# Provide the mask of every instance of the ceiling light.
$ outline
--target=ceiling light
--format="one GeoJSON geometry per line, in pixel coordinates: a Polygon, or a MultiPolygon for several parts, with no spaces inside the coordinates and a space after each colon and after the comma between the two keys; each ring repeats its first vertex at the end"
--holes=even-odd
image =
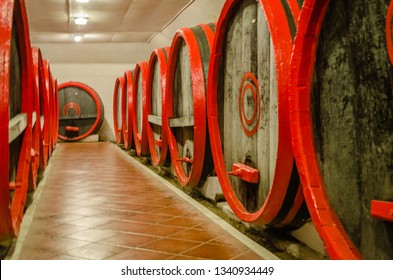
{"type": "Polygon", "coordinates": [[[85,25],[87,23],[88,19],[83,17],[78,17],[74,19],[75,24],[80,25],[85,25]]]}
{"type": "Polygon", "coordinates": [[[75,35],[74,38],[75,43],[76,42],[80,42],[82,38],[82,35],[75,35]]]}
{"type": "Polygon", "coordinates": [[[88,0],[76,0],[76,2],[81,3],[87,3],[90,1],[88,0]]]}

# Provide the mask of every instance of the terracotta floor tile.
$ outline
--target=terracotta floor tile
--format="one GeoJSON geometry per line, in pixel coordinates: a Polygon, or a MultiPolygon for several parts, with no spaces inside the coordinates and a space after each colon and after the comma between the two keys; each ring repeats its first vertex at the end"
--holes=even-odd
{"type": "Polygon", "coordinates": [[[46,182],[39,201],[37,200],[33,219],[19,255],[20,259],[76,260],[86,259],[161,260],[167,259],[180,260],[209,259],[259,259],[259,256],[230,235],[225,230],[208,219],[200,212],[143,170],[138,163],[128,161],[121,150],[113,144],[101,142],[97,143],[62,143],[56,146],[56,150],[50,161],[51,167],[46,175],[46,182]]]}
{"type": "Polygon", "coordinates": [[[141,247],[146,244],[151,242],[157,240],[157,237],[148,235],[134,234],[126,234],[122,233],[105,240],[102,242],[100,242],[110,246],[110,244],[114,245],[132,247],[141,247]]]}
{"type": "Polygon", "coordinates": [[[107,245],[93,243],[76,249],[67,251],[66,254],[80,258],[90,259],[95,260],[100,260],[105,259],[125,251],[125,249],[123,248],[111,246],[105,246],[107,245]]]}
{"type": "Polygon", "coordinates": [[[171,258],[175,256],[176,255],[171,254],[154,251],[149,251],[138,249],[129,249],[119,254],[106,258],[109,260],[166,260],[171,258]]]}
{"type": "Polygon", "coordinates": [[[175,239],[163,238],[144,245],[143,248],[159,251],[163,252],[179,254],[190,249],[200,245],[201,243],[193,241],[181,240],[175,239]]]}
{"type": "Polygon", "coordinates": [[[168,236],[168,237],[178,239],[190,240],[193,241],[206,242],[216,238],[218,237],[214,234],[207,231],[202,230],[190,229],[186,229],[181,231],[180,231],[168,236]]]}
{"type": "Polygon", "coordinates": [[[80,240],[93,242],[97,242],[112,237],[117,234],[115,231],[106,230],[88,229],[89,230],[80,231],[76,233],[69,235],[67,235],[67,238],[75,239],[80,240]]]}

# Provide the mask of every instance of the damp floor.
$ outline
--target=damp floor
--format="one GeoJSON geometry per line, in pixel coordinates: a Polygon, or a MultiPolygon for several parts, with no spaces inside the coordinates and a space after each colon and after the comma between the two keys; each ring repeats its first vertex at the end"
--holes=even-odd
{"type": "Polygon", "coordinates": [[[37,190],[32,204],[26,213],[19,236],[6,259],[37,260],[202,260],[210,259],[219,260],[257,260],[269,257],[269,253],[264,256],[265,249],[237,232],[223,221],[201,206],[196,206],[184,197],[181,190],[176,191],[151,171],[129,156],[117,146],[110,143],[99,142],[95,143],[58,143],[49,165],[37,190]]]}

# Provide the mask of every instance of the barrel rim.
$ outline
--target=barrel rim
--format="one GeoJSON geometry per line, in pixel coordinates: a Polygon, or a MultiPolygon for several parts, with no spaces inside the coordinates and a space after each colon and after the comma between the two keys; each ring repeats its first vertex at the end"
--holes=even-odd
{"type": "Polygon", "coordinates": [[[134,101],[133,90],[134,78],[133,71],[129,70],[124,73],[123,92],[124,97],[122,99],[123,104],[122,105],[122,128],[124,147],[126,149],[132,148],[134,144],[133,140],[132,111],[134,101]]]}
{"type": "MultiPolygon", "coordinates": [[[[207,83],[207,77],[204,77],[202,60],[199,53],[199,47],[194,33],[191,28],[181,28],[175,34],[173,38],[168,59],[167,80],[165,102],[165,111],[163,121],[163,129],[166,129],[168,143],[173,166],[179,182],[182,186],[186,186],[195,187],[199,183],[203,168],[207,138],[206,98],[207,92],[207,88],[205,82],[207,83]],[[179,157],[176,138],[169,126],[169,120],[173,115],[173,91],[175,75],[175,71],[177,62],[177,57],[182,41],[184,41],[190,53],[190,63],[191,71],[193,76],[203,77],[200,79],[192,79],[192,85],[194,109],[194,156],[192,165],[188,176],[186,175],[180,162],[178,161],[179,157]]],[[[197,25],[202,28],[205,33],[210,48],[214,39],[214,32],[206,32],[207,24],[197,25]]]]}
{"type": "Polygon", "coordinates": [[[94,132],[102,123],[103,119],[103,107],[102,102],[98,94],[94,89],[87,85],[81,82],[80,82],[71,81],[60,84],[58,87],[59,92],[62,89],[66,87],[77,87],[82,89],[86,92],[92,97],[94,101],[97,106],[97,116],[94,123],[90,129],[85,133],[76,137],[71,139],[60,134],[58,136],[61,140],[70,141],[77,141],[82,139],[88,136],[94,132]]]}
{"type": "MultiPolygon", "coordinates": [[[[237,196],[233,189],[226,170],[218,121],[218,108],[217,99],[219,70],[223,53],[224,41],[226,36],[224,31],[228,29],[229,22],[233,16],[241,0],[228,0],[224,5],[219,18],[209,67],[208,92],[208,123],[210,140],[215,168],[220,183],[227,201],[234,212],[240,219],[249,222],[260,224],[268,224],[273,221],[279,212],[284,202],[285,197],[288,188],[294,161],[292,150],[289,125],[289,117],[287,97],[288,91],[288,77],[290,66],[290,59],[292,52],[292,39],[290,30],[287,23],[282,24],[282,19],[287,17],[280,1],[258,0],[265,14],[274,48],[274,53],[276,64],[276,72],[278,83],[278,103],[282,105],[278,109],[278,143],[276,164],[274,178],[268,195],[264,203],[260,209],[255,212],[251,212],[247,211],[237,196]],[[275,27],[280,25],[280,29],[275,27]]],[[[302,192],[300,186],[298,192],[302,192]]]]}
{"type": "Polygon", "coordinates": [[[316,0],[305,0],[303,9],[300,18],[298,32],[295,42],[294,49],[294,54],[292,58],[292,67],[290,75],[290,84],[291,90],[289,102],[291,131],[294,153],[304,191],[305,199],[314,224],[320,236],[324,242],[329,257],[333,259],[360,259],[362,256],[350,239],[340,221],[334,212],[330,204],[319,167],[312,130],[311,97],[312,79],[319,35],[330,0],[314,1],[316,0]]]}
{"type": "MultiPolygon", "coordinates": [[[[148,108],[147,113],[148,115],[152,113],[152,84],[155,64],[159,62],[161,88],[162,104],[161,104],[164,109],[164,105],[166,87],[167,71],[168,60],[167,56],[170,52],[170,47],[163,48],[158,48],[153,51],[150,57],[148,72],[147,93],[148,102],[147,100],[148,108]]],[[[168,147],[168,142],[166,132],[162,124],[161,129],[161,142],[160,153],[157,153],[152,124],[147,121],[147,129],[150,152],[151,157],[153,165],[158,166],[164,165],[167,157],[168,147]]],[[[163,115],[165,110],[162,108],[162,121],[164,117],[163,115]]]]}
{"type": "MultiPolygon", "coordinates": [[[[118,103],[119,88],[123,88],[124,86],[124,76],[119,76],[121,77],[117,77],[115,83],[114,87],[113,104],[113,112],[114,130],[116,141],[119,145],[120,144],[124,143],[122,131],[123,129],[123,122],[120,128],[119,126],[117,112],[119,104],[118,103]]],[[[120,106],[122,106],[123,102],[121,102],[120,106]]],[[[122,91],[119,93],[122,94],[122,91]]]]}
{"type": "Polygon", "coordinates": [[[147,112],[147,84],[148,66],[148,62],[145,61],[137,63],[134,69],[133,97],[134,103],[132,118],[132,124],[134,140],[135,148],[136,152],[138,156],[144,156],[148,154],[149,150],[147,134],[147,115],[143,112],[147,112]],[[141,131],[138,131],[137,109],[136,111],[137,102],[142,102],[142,110],[141,114],[142,122],[142,126],[141,131]],[[143,100],[137,100],[138,84],[138,80],[140,77],[142,84],[142,91],[141,95],[143,100]],[[141,77],[138,76],[141,75],[141,77]]]}

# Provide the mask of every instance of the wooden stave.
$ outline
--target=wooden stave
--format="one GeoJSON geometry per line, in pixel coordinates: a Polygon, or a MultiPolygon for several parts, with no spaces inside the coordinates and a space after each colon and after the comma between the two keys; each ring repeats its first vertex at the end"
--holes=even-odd
{"type": "Polygon", "coordinates": [[[134,147],[133,137],[132,118],[132,110],[134,101],[133,97],[133,90],[134,76],[133,71],[126,71],[124,74],[124,78],[123,93],[124,97],[122,99],[123,104],[122,106],[122,122],[123,126],[122,132],[123,136],[124,148],[128,150],[134,147]]]}
{"type": "MultiPolygon", "coordinates": [[[[94,102],[96,106],[97,111],[97,115],[94,122],[88,131],[83,134],[73,138],[69,138],[59,133],[58,138],[65,141],[78,141],[85,138],[90,135],[98,132],[103,122],[104,118],[104,107],[101,98],[95,90],[89,86],[83,83],[79,82],[70,81],[61,84],[58,86],[59,96],[60,100],[60,96],[61,90],[67,87],[75,87],[80,89],[90,95],[94,102]]],[[[59,115],[61,113],[59,108],[59,115]]]]}
{"type": "MultiPolygon", "coordinates": [[[[291,181],[295,171],[290,137],[288,105],[286,100],[288,89],[289,64],[292,48],[292,39],[296,30],[287,23],[279,24],[286,15],[282,3],[265,0],[258,1],[263,8],[274,47],[274,60],[279,61],[277,71],[279,102],[282,106],[278,113],[279,124],[278,135],[280,140],[277,149],[277,163],[275,170],[274,179],[268,195],[262,206],[255,212],[247,211],[233,189],[226,170],[224,157],[221,146],[220,129],[218,123],[217,93],[218,89],[218,78],[221,61],[223,54],[222,50],[226,36],[225,32],[241,1],[232,0],[225,3],[220,15],[209,68],[208,120],[210,139],[216,172],[225,196],[231,208],[240,219],[248,222],[276,227],[299,227],[308,216],[303,197],[301,185],[296,183],[290,187],[291,181]],[[288,197],[292,204],[287,204],[288,197]],[[280,25],[279,29],[274,27],[280,25]]],[[[290,2],[293,12],[295,7],[294,2],[290,2]]],[[[292,18],[295,27],[297,24],[296,18],[292,18]]]]}
{"type": "Polygon", "coordinates": [[[134,71],[133,97],[134,103],[132,109],[132,121],[133,135],[135,147],[136,154],[139,156],[147,156],[149,152],[149,147],[147,135],[147,113],[146,115],[148,105],[147,104],[147,94],[148,62],[144,61],[136,64],[134,71]],[[140,79],[141,85],[141,91],[139,94],[139,85],[138,85],[140,79]],[[138,106],[140,106],[140,111],[138,116],[138,106]],[[138,98],[138,95],[140,95],[141,98],[138,98]],[[138,123],[139,119],[140,117],[140,123],[138,123]]]}
{"type": "MultiPolygon", "coordinates": [[[[207,169],[210,169],[211,161],[210,145],[207,139],[206,97],[206,92],[207,74],[205,75],[208,66],[203,64],[197,39],[192,28],[182,28],[177,31],[173,37],[168,60],[167,79],[164,102],[162,126],[166,131],[168,144],[172,162],[179,183],[184,186],[196,187],[200,181],[207,169]],[[173,93],[175,74],[177,63],[177,57],[180,47],[183,42],[184,42],[193,58],[190,62],[192,70],[192,74],[203,78],[192,80],[191,85],[193,92],[194,126],[193,133],[199,136],[194,139],[194,147],[197,147],[198,153],[193,153],[193,160],[188,177],[179,161],[179,156],[176,137],[169,125],[169,119],[173,117],[174,97],[173,93]]],[[[215,30],[215,24],[200,24],[194,28],[201,28],[204,34],[210,52],[213,42],[215,30]]]]}
{"type": "Polygon", "coordinates": [[[48,155],[48,159],[51,157],[52,151],[53,134],[52,129],[54,120],[53,117],[53,105],[52,90],[53,88],[51,75],[50,64],[48,59],[43,59],[44,87],[44,94],[45,102],[46,106],[43,108],[47,109],[46,115],[45,119],[47,120],[44,124],[44,143],[43,141],[44,149],[44,153],[48,155]]]}
{"type": "MultiPolygon", "coordinates": [[[[122,94],[122,90],[121,92],[120,89],[124,88],[124,77],[122,76],[116,79],[114,87],[113,108],[113,114],[114,128],[115,136],[117,144],[123,144],[124,142],[122,131],[123,131],[123,123],[120,127],[118,119],[119,103],[119,94],[122,94]]],[[[122,106],[121,104],[123,104],[121,100],[120,104],[122,106]]],[[[122,108],[120,107],[120,108],[122,112],[122,108]]]]}
{"type": "MultiPolygon", "coordinates": [[[[154,70],[156,63],[159,65],[160,75],[161,97],[162,104],[161,105],[161,119],[164,119],[163,115],[165,111],[163,108],[165,108],[165,96],[167,73],[167,66],[168,56],[170,51],[170,47],[154,49],[150,57],[149,64],[147,89],[148,95],[148,110],[145,112],[149,115],[152,114],[152,108],[153,100],[152,98],[154,70]]],[[[161,147],[158,148],[159,151],[156,150],[156,146],[153,128],[153,125],[148,122],[147,127],[148,138],[149,144],[150,154],[153,165],[157,166],[161,166],[165,165],[168,161],[168,142],[166,134],[166,130],[161,125],[161,147]]]]}

